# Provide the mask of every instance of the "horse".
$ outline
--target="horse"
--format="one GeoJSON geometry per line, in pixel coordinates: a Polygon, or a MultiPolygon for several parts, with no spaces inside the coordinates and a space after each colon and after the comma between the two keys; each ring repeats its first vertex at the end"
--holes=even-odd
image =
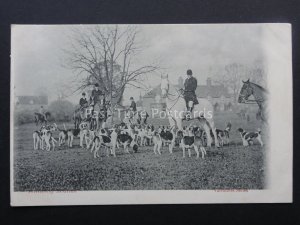
{"type": "Polygon", "coordinates": [[[87,119],[88,115],[90,109],[91,111],[91,107],[83,107],[85,108],[80,108],[76,109],[73,115],[74,124],[74,128],[77,129],[79,129],[79,125],[83,120],[87,119]]]}
{"type": "MultiPolygon", "coordinates": [[[[183,119],[185,118],[184,114],[186,111],[186,103],[183,95],[181,90],[178,90],[169,82],[168,75],[164,76],[161,76],[161,86],[160,86],[162,97],[166,99],[166,110],[169,121],[171,127],[177,125],[178,129],[182,131],[183,130],[182,123],[183,119]]],[[[193,115],[194,113],[193,119],[198,119],[198,120],[205,131],[207,135],[207,146],[211,148],[212,140],[210,133],[210,129],[214,135],[215,142],[215,146],[219,148],[219,143],[217,137],[216,130],[213,117],[214,115],[213,105],[206,99],[202,99],[198,98],[199,105],[194,105],[193,115]]]]}
{"type": "Polygon", "coordinates": [[[131,111],[126,112],[125,117],[123,121],[124,123],[128,124],[145,125],[147,124],[147,120],[149,116],[148,112],[145,110],[140,110],[133,113],[131,111]],[[132,113],[134,114],[132,116],[132,113]]]}
{"type": "Polygon", "coordinates": [[[34,114],[36,126],[38,126],[39,122],[42,126],[43,123],[46,125],[48,121],[48,119],[51,115],[50,112],[45,112],[45,116],[40,113],[36,112],[34,114]]]}
{"type": "Polygon", "coordinates": [[[249,79],[246,81],[242,81],[243,83],[238,99],[238,103],[244,103],[246,104],[257,103],[259,109],[256,115],[257,120],[258,119],[260,118],[263,122],[267,123],[266,112],[267,102],[267,98],[268,92],[262,87],[256,84],[249,81],[249,79]],[[255,100],[248,100],[248,99],[252,94],[255,100]]]}
{"type": "Polygon", "coordinates": [[[106,102],[102,102],[102,104],[97,104],[96,107],[92,107],[91,123],[90,128],[93,130],[97,130],[100,128],[105,128],[106,126],[107,119],[113,115],[110,114],[108,113],[109,109],[112,114],[111,103],[110,101],[104,101],[106,102]]]}

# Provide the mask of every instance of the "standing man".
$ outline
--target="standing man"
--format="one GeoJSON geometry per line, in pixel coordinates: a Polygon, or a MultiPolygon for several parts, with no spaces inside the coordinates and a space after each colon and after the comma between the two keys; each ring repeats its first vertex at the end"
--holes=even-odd
{"type": "Polygon", "coordinates": [[[197,80],[196,78],[192,76],[192,71],[193,70],[189,69],[187,71],[187,77],[184,83],[184,97],[186,102],[187,110],[186,118],[187,120],[191,119],[191,113],[193,109],[194,105],[199,104],[197,97],[195,92],[197,88],[197,80]]]}

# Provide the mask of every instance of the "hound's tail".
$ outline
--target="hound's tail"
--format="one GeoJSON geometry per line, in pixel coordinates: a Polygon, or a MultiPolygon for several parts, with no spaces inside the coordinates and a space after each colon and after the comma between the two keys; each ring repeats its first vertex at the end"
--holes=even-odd
{"type": "Polygon", "coordinates": [[[258,134],[261,134],[261,130],[259,129],[257,130],[258,134]]]}

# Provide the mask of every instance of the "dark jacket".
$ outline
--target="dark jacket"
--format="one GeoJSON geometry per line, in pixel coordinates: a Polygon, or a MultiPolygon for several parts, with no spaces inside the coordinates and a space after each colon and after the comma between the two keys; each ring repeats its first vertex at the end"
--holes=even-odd
{"type": "Polygon", "coordinates": [[[99,103],[100,96],[104,96],[104,93],[100,90],[92,90],[91,96],[90,99],[91,103],[93,100],[94,104],[99,103]]]}
{"type": "Polygon", "coordinates": [[[86,106],[88,102],[86,99],[87,98],[81,98],[79,102],[79,105],[82,107],[86,106]]]}
{"type": "Polygon", "coordinates": [[[197,79],[194,77],[189,77],[191,78],[187,78],[184,83],[185,90],[184,91],[185,99],[188,103],[188,101],[192,101],[195,103],[193,104],[198,104],[198,102],[197,97],[195,92],[197,88],[197,79]]]}
{"type": "Polygon", "coordinates": [[[136,112],[137,110],[136,104],[135,101],[132,101],[130,107],[130,109],[131,107],[133,111],[136,112]]]}
{"type": "Polygon", "coordinates": [[[192,78],[187,78],[184,83],[185,91],[186,92],[195,92],[195,91],[197,87],[197,79],[194,77],[190,77],[192,78]]]}

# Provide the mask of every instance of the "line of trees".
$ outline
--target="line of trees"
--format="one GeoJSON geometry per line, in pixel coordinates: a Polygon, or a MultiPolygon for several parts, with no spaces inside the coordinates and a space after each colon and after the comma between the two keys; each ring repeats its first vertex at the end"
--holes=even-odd
{"type": "Polygon", "coordinates": [[[250,79],[250,81],[255,83],[264,87],[266,87],[266,73],[265,68],[261,62],[259,61],[255,61],[252,65],[248,65],[237,63],[232,63],[225,66],[224,67],[214,71],[211,71],[212,74],[209,74],[213,77],[213,81],[218,84],[222,84],[227,87],[229,88],[233,95],[235,101],[236,103],[241,88],[243,83],[242,84],[242,80],[245,80],[250,79]]]}

